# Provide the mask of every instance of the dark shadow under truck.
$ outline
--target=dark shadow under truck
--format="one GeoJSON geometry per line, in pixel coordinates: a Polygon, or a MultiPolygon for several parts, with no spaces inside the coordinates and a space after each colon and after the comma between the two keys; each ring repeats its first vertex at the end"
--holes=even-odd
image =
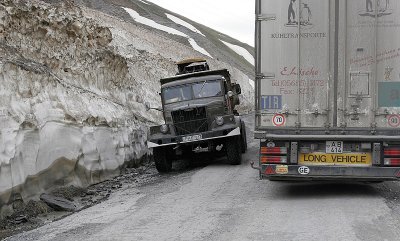
{"type": "Polygon", "coordinates": [[[171,172],[173,160],[185,156],[198,161],[197,154],[205,152],[220,152],[225,151],[229,163],[238,166],[241,162],[241,156],[247,149],[245,125],[235,108],[239,103],[240,86],[231,82],[230,74],[226,69],[218,70],[210,70],[205,60],[201,59],[190,59],[178,63],[178,74],[173,77],[161,79],[161,91],[162,109],[165,125],[150,127],[150,136],[147,147],[152,148],[156,167],[159,172],[166,173],[171,172]]]}

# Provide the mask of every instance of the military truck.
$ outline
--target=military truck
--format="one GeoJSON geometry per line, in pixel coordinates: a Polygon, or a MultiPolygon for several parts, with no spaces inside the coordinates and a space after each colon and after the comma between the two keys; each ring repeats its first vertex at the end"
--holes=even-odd
{"type": "Polygon", "coordinates": [[[206,152],[226,152],[228,162],[233,165],[239,165],[241,161],[241,156],[247,149],[246,132],[245,125],[235,108],[239,103],[239,96],[241,92],[240,84],[232,83],[229,71],[225,69],[211,71],[205,59],[189,59],[177,63],[178,71],[176,76],[161,79],[161,100],[162,108],[158,110],[163,112],[164,125],[150,127],[150,137],[148,141],[148,147],[153,149],[153,154],[156,167],[160,173],[167,173],[171,171],[173,161],[180,157],[185,156],[197,161],[196,155],[206,152]]]}

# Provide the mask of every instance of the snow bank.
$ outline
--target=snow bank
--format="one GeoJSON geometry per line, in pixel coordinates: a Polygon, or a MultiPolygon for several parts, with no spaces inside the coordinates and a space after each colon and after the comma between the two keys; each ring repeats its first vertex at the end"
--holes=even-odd
{"type": "Polygon", "coordinates": [[[248,62],[254,66],[255,64],[255,60],[252,54],[249,53],[245,48],[229,43],[222,40],[219,40],[222,42],[227,46],[238,54],[244,57],[248,62]]]}
{"type": "Polygon", "coordinates": [[[203,48],[198,45],[194,39],[190,38],[188,40],[192,47],[197,51],[204,54],[205,55],[209,56],[211,58],[213,57],[203,48]]]}
{"type": "Polygon", "coordinates": [[[142,0],[138,0],[138,1],[147,5],[151,5],[150,4],[142,0]]]}
{"type": "Polygon", "coordinates": [[[159,30],[172,34],[184,37],[189,37],[187,35],[179,31],[169,27],[159,24],[152,20],[141,16],[135,11],[133,9],[127,8],[123,8],[136,22],[140,23],[159,30]]]}
{"type": "Polygon", "coordinates": [[[107,179],[111,175],[119,174],[120,168],[128,163],[139,160],[148,153],[146,146],[148,123],[156,121],[157,116],[146,112],[143,103],[144,97],[136,91],[144,87],[134,81],[138,76],[133,73],[124,57],[114,53],[111,45],[112,35],[108,28],[102,27],[82,16],[80,9],[75,7],[55,7],[39,2],[4,1],[0,6],[0,15],[3,16],[0,25],[0,189],[0,207],[7,208],[4,204],[8,204],[12,201],[14,193],[18,193],[27,198],[37,195],[58,183],[65,184],[71,183],[84,186],[107,179]]]}
{"type": "Polygon", "coordinates": [[[250,79],[249,78],[249,83],[254,89],[255,85],[255,84],[254,80],[250,79]]]}
{"type": "Polygon", "coordinates": [[[135,11],[133,9],[127,8],[123,8],[135,21],[153,28],[172,34],[180,36],[187,38],[192,47],[197,51],[211,58],[213,58],[206,50],[198,45],[195,40],[184,33],[169,27],[159,24],[152,20],[141,16],[135,11]]]}
{"type": "Polygon", "coordinates": [[[192,25],[186,22],[181,19],[170,14],[166,14],[167,17],[174,22],[187,28],[193,32],[197,33],[205,37],[207,37],[204,34],[192,25]]]}

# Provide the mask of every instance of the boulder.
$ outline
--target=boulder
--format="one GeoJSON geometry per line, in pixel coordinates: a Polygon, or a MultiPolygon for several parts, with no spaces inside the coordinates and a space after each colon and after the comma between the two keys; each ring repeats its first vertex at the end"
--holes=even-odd
{"type": "Polygon", "coordinates": [[[60,197],[53,196],[48,194],[41,194],[40,199],[53,209],[57,211],[70,211],[72,212],[76,210],[77,209],[76,205],[72,202],[64,198],[60,197]]]}

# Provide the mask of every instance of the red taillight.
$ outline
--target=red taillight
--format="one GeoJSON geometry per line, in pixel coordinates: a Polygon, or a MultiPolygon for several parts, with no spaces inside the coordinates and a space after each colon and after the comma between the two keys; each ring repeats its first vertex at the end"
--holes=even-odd
{"type": "Polygon", "coordinates": [[[387,166],[400,166],[400,158],[385,158],[384,161],[384,165],[387,166]]]}
{"type": "Polygon", "coordinates": [[[384,166],[400,166],[400,147],[395,147],[391,146],[393,147],[386,147],[384,150],[384,157],[385,155],[384,162],[384,166]]]}
{"type": "Polygon", "coordinates": [[[287,154],[287,148],[285,147],[261,147],[261,154],[263,154],[276,155],[287,154]]]}
{"type": "Polygon", "coordinates": [[[287,163],[287,157],[285,156],[262,156],[261,159],[261,163],[264,164],[276,164],[287,163]]]}
{"type": "Polygon", "coordinates": [[[400,156],[400,148],[386,148],[384,151],[384,155],[387,156],[400,156]]]}

